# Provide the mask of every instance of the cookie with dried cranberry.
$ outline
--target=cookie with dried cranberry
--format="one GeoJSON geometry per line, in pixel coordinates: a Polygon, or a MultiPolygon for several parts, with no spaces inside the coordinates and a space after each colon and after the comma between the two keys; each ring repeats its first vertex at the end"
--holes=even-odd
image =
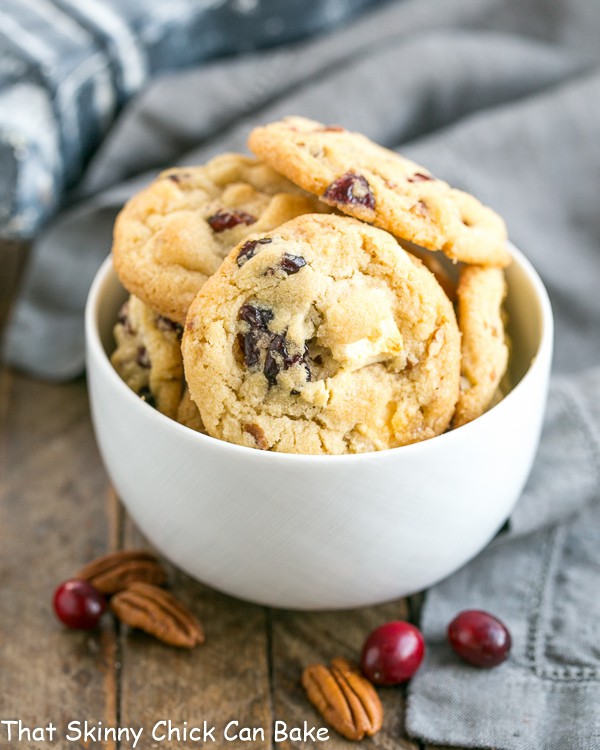
{"type": "Polygon", "coordinates": [[[506,293],[504,274],[501,269],[472,266],[464,266],[460,269],[457,293],[457,309],[459,326],[462,336],[462,343],[460,392],[452,426],[457,427],[471,421],[485,412],[493,403],[508,365],[509,349],[505,331],[502,306],[506,293]]]}
{"type": "Polygon", "coordinates": [[[118,216],[114,229],[113,257],[117,273],[126,288],[159,313],[183,325],[189,304],[208,277],[216,271],[226,254],[251,232],[267,231],[300,214],[327,209],[314,198],[262,163],[239,154],[225,154],[216,157],[203,166],[171,169],[162,173],[151,185],[131,199],[118,216]]]}
{"type": "Polygon", "coordinates": [[[451,260],[483,265],[506,266],[511,260],[506,248],[506,230],[503,220],[491,209],[483,205],[471,195],[450,187],[447,183],[436,178],[423,167],[389,150],[377,145],[361,134],[350,132],[338,126],[328,126],[302,117],[290,117],[252,130],[249,139],[249,148],[270,166],[300,186],[346,214],[383,228],[399,237],[431,250],[442,250],[451,260]]]}
{"type": "Polygon", "coordinates": [[[372,451],[408,444],[438,435],[448,427],[459,394],[460,342],[454,308],[431,273],[421,263],[412,259],[389,233],[345,216],[306,215],[293,220],[268,233],[253,235],[232,250],[219,270],[207,281],[190,307],[182,343],[186,380],[209,435],[253,448],[303,454],[336,454],[372,451]]]}
{"type": "Polygon", "coordinates": [[[119,313],[118,321],[114,328],[116,347],[111,357],[111,362],[125,383],[144,400],[167,416],[175,418],[181,401],[183,385],[183,367],[180,342],[182,331],[181,326],[153,311],[138,298],[132,295],[122,307],[119,313]]]}

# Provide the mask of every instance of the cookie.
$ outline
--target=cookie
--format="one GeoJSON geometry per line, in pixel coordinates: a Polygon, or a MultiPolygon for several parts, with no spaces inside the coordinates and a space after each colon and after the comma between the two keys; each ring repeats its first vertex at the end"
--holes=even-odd
{"type": "Polygon", "coordinates": [[[460,364],[460,339],[454,309],[432,274],[419,262],[411,258],[389,233],[344,216],[304,215],[268,233],[254,235],[233,249],[217,273],[208,280],[190,307],[182,343],[186,379],[209,436],[260,449],[303,454],[344,454],[386,449],[430,438],[443,432],[450,422],[458,395],[460,364]]]}
{"type": "Polygon", "coordinates": [[[483,265],[506,266],[511,260],[506,247],[506,230],[503,220],[491,209],[483,205],[473,197],[436,178],[421,166],[389,150],[377,145],[361,134],[350,132],[338,126],[328,126],[302,117],[288,117],[283,120],[252,130],[248,142],[251,150],[273,168],[304,189],[320,197],[323,201],[349,215],[380,227],[403,239],[430,250],[442,250],[451,260],[483,265]]]}
{"type": "Polygon", "coordinates": [[[190,396],[188,387],[185,385],[182,397],[177,410],[176,421],[198,432],[205,433],[203,422],[196,404],[192,400],[190,396]]]}
{"type": "Polygon", "coordinates": [[[225,154],[216,157],[203,166],[173,169],[164,172],[147,188],[130,199],[117,218],[114,232],[113,257],[116,271],[125,287],[162,315],[183,325],[189,304],[206,279],[215,272],[230,249],[252,232],[267,231],[298,215],[327,209],[322,204],[265,165],[253,159],[237,154],[225,154]]]}
{"type": "Polygon", "coordinates": [[[119,313],[118,321],[114,328],[116,347],[111,357],[111,362],[125,383],[144,400],[167,416],[175,418],[182,395],[183,381],[183,367],[180,343],[182,328],[171,320],[156,313],[138,298],[132,295],[122,307],[119,313]]]}
{"type": "Polygon", "coordinates": [[[456,295],[457,279],[456,268],[443,256],[421,249],[409,243],[401,243],[405,250],[420,260],[428,269],[433,274],[451,302],[456,302],[456,295]]]}
{"type": "Polygon", "coordinates": [[[452,426],[458,427],[471,421],[482,414],[491,406],[507,368],[509,352],[503,321],[502,304],[507,291],[503,270],[473,266],[465,266],[460,269],[457,293],[457,307],[459,327],[462,335],[461,352],[461,387],[452,426]]]}

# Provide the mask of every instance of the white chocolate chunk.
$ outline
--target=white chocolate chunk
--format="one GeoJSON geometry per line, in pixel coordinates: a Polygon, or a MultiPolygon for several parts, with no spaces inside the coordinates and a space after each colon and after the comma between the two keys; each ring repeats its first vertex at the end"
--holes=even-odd
{"type": "Polygon", "coordinates": [[[400,356],[403,350],[403,342],[401,334],[395,321],[389,296],[384,290],[368,288],[355,288],[349,283],[345,293],[330,302],[324,313],[324,321],[318,331],[318,343],[329,349],[333,357],[344,369],[357,370],[368,365],[393,359],[400,356]]]}

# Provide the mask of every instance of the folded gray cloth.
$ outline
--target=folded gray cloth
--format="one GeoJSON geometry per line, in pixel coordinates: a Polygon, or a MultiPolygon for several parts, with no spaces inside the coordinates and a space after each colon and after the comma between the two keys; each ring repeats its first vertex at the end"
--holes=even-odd
{"type": "Polygon", "coordinates": [[[407,711],[407,728],[418,737],[435,743],[501,750],[596,750],[600,747],[600,387],[600,367],[579,375],[556,379],[551,391],[544,433],[532,475],[510,521],[510,531],[497,538],[477,559],[427,593],[421,624],[428,648],[426,660],[410,687],[407,711]],[[463,609],[484,609],[500,617],[510,628],[513,644],[510,660],[495,670],[483,670],[460,663],[446,642],[447,624],[463,609]]]}
{"type": "Polygon", "coordinates": [[[77,183],[88,160],[124,104],[158,72],[184,67],[202,60],[281,43],[326,28],[384,0],[198,0],[126,2],[114,0],[3,0],[0,10],[0,237],[27,238],[60,206],[66,191],[77,183]]]}
{"type": "Polygon", "coordinates": [[[337,32],[292,47],[232,60],[157,81],[130,107],[87,172],[80,193],[89,197],[58,219],[39,240],[6,343],[8,360],[33,372],[56,378],[71,377],[83,368],[81,307],[92,275],[109,248],[112,221],[123,200],[151,178],[159,164],[198,162],[224,149],[242,149],[250,126],[287,114],[302,114],[358,130],[406,153],[455,185],[473,192],[506,217],[511,237],[538,268],[550,293],[556,317],[555,375],[542,442],[534,471],[508,529],[481,556],[427,594],[422,624],[429,646],[426,664],[410,686],[407,720],[409,732],[434,743],[519,750],[598,750],[600,746],[600,447],[600,210],[600,12],[596,3],[583,0],[405,0],[384,7],[337,32]],[[445,644],[444,627],[461,608],[485,607],[504,619],[513,633],[514,647],[510,661],[490,672],[460,664],[445,644]]]}

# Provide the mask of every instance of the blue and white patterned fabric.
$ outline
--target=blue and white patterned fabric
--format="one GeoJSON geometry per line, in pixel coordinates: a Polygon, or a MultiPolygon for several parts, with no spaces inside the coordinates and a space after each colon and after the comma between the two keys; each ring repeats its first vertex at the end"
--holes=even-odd
{"type": "Polygon", "coordinates": [[[366,7],[378,4],[383,0],[126,0],[2,0],[0,7],[0,237],[30,238],[65,200],[65,193],[75,187],[86,165],[123,105],[153,76],[162,71],[189,66],[200,61],[282,43],[335,25],[366,7]]]}

